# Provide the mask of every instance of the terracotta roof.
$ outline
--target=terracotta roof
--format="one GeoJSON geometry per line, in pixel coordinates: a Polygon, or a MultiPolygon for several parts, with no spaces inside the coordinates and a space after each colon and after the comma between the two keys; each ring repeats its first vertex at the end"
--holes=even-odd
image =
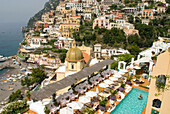
{"type": "Polygon", "coordinates": [[[145,9],[142,11],[152,11],[152,9],[145,9]]]}
{"type": "Polygon", "coordinates": [[[101,70],[104,66],[112,64],[115,61],[111,60],[107,59],[108,60],[105,60],[101,62],[97,63],[94,65],[90,67],[86,67],[84,68],[80,71],[76,73],[66,77],[63,79],[56,82],[50,84],[42,88],[41,88],[37,91],[35,91],[31,92],[31,98],[37,100],[42,100],[42,99],[50,97],[51,95],[57,91],[58,91],[72,85],[74,83],[78,83],[76,82],[82,79],[86,78],[90,75],[97,71],[101,70]]]}
{"type": "Polygon", "coordinates": [[[26,112],[22,114],[39,114],[31,110],[29,110],[26,112]]]}
{"type": "Polygon", "coordinates": [[[90,57],[87,53],[83,52],[83,56],[86,63],[88,63],[90,59],[90,57]]]}

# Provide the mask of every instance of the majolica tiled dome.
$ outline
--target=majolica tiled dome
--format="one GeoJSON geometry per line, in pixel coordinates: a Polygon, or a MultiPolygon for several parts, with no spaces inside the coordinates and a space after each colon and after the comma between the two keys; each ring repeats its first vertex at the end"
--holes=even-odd
{"type": "Polygon", "coordinates": [[[82,51],[78,48],[77,49],[76,44],[74,40],[73,42],[73,47],[69,49],[68,53],[67,51],[66,59],[69,61],[78,61],[82,59],[83,59],[83,55],[82,51]]]}

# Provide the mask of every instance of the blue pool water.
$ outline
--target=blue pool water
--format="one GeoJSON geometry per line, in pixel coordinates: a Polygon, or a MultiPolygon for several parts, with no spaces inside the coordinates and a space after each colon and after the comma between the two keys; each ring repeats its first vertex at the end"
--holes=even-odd
{"type": "Polygon", "coordinates": [[[128,94],[118,105],[111,113],[112,114],[141,114],[147,103],[148,96],[148,92],[146,91],[141,90],[136,88],[133,88],[128,94]],[[143,99],[141,100],[139,100],[138,97],[141,93],[143,97],[143,99]]]}

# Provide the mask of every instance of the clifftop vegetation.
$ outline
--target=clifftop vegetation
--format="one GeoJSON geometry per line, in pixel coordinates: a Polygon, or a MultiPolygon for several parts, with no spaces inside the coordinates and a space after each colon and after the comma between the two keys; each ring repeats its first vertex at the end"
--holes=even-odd
{"type": "Polygon", "coordinates": [[[55,10],[58,4],[59,4],[59,0],[49,0],[49,2],[46,2],[43,9],[41,10],[32,17],[30,18],[28,23],[27,26],[28,28],[32,28],[35,22],[42,19],[41,18],[41,17],[43,13],[48,12],[51,10],[55,10]]]}

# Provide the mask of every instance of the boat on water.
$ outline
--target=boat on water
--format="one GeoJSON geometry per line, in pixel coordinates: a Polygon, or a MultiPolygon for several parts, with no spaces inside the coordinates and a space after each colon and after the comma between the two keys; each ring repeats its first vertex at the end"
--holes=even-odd
{"type": "Polygon", "coordinates": [[[0,55],[0,62],[3,62],[7,60],[8,58],[9,57],[5,57],[2,55],[0,55]]]}

